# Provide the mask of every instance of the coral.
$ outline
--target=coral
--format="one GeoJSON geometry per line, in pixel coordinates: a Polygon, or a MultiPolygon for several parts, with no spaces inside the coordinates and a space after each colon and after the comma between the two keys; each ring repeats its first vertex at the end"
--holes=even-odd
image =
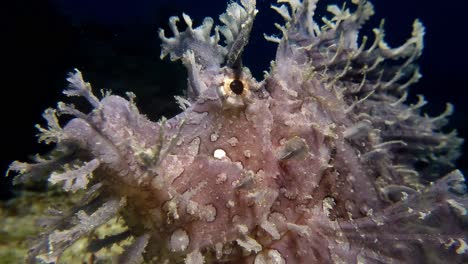
{"type": "Polygon", "coordinates": [[[160,31],[163,58],[167,55],[173,60],[181,60],[188,70],[187,98],[177,97],[182,113],[168,120],[163,118],[156,124],[139,113],[131,93],[128,100],[108,93],[98,100],[78,70],[69,75],[70,85],[65,95],[84,97],[94,109],[89,113],[82,113],[71,104],[59,103],[58,108],[45,110],[48,129],[40,128],[40,141],[57,144],[55,151],[46,158],[38,157],[34,164],[14,162],[9,169],[20,173],[19,182],[43,177],[71,192],[86,191],[85,197],[67,216],[48,223],[48,228],[30,251],[28,261],[57,262],[65,249],[118,215],[125,220],[129,231],[89,243],[100,249],[133,235],[133,241],[117,260],[121,263],[225,263],[458,263],[468,262],[467,215],[468,202],[463,175],[453,167],[461,141],[454,132],[447,134],[441,132],[453,107],[436,118],[421,114],[424,98],[413,104],[405,104],[409,86],[421,78],[416,62],[422,52],[424,28],[418,20],[414,22],[412,35],[401,47],[391,48],[384,40],[383,24],[375,30],[374,42],[368,44],[365,35],[360,42],[359,30],[374,12],[373,6],[365,0],[352,0],[353,8],[328,6],[333,18],[322,18],[323,24],[313,20],[317,0],[279,0],[289,5],[272,6],[285,20],[285,25],[277,25],[283,36],[265,36],[267,40],[278,43],[276,59],[262,81],[256,81],[242,62],[242,51],[247,44],[256,13],[255,0],[241,0],[241,4],[231,3],[219,20],[225,25],[213,27],[213,19],[207,18],[195,29],[189,15],[182,14],[188,29],[180,33],[177,26],[178,17],[170,18],[171,37],[160,31]],[[63,128],[59,124],[57,114],[74,116],[63,128]]]}

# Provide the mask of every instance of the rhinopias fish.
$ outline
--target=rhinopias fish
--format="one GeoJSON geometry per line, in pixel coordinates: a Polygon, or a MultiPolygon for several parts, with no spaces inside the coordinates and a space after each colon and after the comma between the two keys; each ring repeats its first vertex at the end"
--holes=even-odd
{"type": "Polygon", "coordinates": [[[20,172],[19,182],[42,176],[70,193],[84,189],[87,193],[81,205],[65,217],[52,223],[31,250],[29,261],[57,262],[65,249],[117,215],[125,220],[129,231],[108,240],[110,244],[133,235],[134,243],[117,259],[122,263],[257,263],[467,263],[467,198],[463,175],[453,167],[461,141],[455,133],[445,134],[441,130],[452,110],[451,104],[439,117],[422,116],[420,108],[427,103],[421,95],[416,103],[406,103],[409,86],[418,81],[421,76],[416,62],[422,53],[424,28],[418,20],[414,21],[412,34],[403,45],[393,48],[385,43],[383,24],[374,30],[374,37],[359,36],[361,28],[374,13],[372,4],[364,0],[352,0],[352,7],[327,6],[332,18],[313,19],[318,0],[280,0],[281,6],[272,6],[286,22],[277,26],[282,36],[264,36],[268,40],[278,44],[276,57],[262,80],[257,82],[242,61],[242,53],[248,41],[257,11],[254,0],[241,0],[240,4],[232,2],[219,18],[222,24],[215,26],[213,18],[205,18],[198,27],[187,14],[170,18],[171,37],[161,30],[162,56],[181,61],[189,72],[186,97],[176,97],[183,112],[172,118],[152,122],[139,112],[130,92],[128,100],[109,93],[98,99],[78,70],[70,74],[66,96],[84,96],[94,109],[89,113],[82,113],[72,105],[60,102],[57,109],[47,109],[44,114],[48,128],[39,127],[40,141],[56,144],[56,150],[46,158],[38,158],[34,164],[14,162],[9,169],[20,172]],[[75,116],[63,128],[59,125],[57,114],[75,116]],[[181,33],[177,24],[181,18],[187,26],[181,33]]]}

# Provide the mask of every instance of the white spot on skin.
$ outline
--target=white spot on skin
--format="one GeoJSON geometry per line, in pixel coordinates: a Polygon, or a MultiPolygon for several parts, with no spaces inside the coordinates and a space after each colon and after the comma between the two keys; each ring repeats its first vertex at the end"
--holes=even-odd
{"type": "Polygon", "coordinates": [[[249,150],[245,150],[243,153],[246,158],[250,158],[251,156],[251,151],[249,150]]]}
{"type": "Polygon", "coordinates": [[[216,180],[216,184],[220,184],[224,183],[227,179],[227,174],[225,173],[220,173],[219,175],[218,173],[216,180]]]}
{"type": "Polygon", "coordinates": [[[226,141],[233,147],[235,147],[239,141],[236,137],[232,137],[226,141]]]}
{"type": "Polygon", "coordinates": [[[200,216],[204,218],[205,221],[209,222],[213,222],[216,218],[216,207],[215,207],[211,204],[207,204],[209,205],[204,206],[201,212],[200,211],[200,216]]]}
{"type": "Polygon", "coordinates": [[[220,159],[220,160],[226,157],[226,152],[222,149],[216,149],[213,154],[213,157],[216,159],[220,159]]]}
{"type": "Polygon", "coordinates": [[[230,200],[226,203],[226,207],[229,208],[233,208],[235,206],[235,202],[232,200],[230,200]]]}
{"type": "Polygon", "coordinates": [[[216,140],[220,137],[219,136],[216,132],[212,134],[211,133],[210,138],[211,142],[213,142],[218,141],[216,140]]]}
{"type": "Polygon", "coordinates": [[[171,236],[169,244],[169,249],[173,252],[181,252],[185,250],[188,246],[189,242],[189,238],[186,231],[182,229],[177,229],[171,236]]]}

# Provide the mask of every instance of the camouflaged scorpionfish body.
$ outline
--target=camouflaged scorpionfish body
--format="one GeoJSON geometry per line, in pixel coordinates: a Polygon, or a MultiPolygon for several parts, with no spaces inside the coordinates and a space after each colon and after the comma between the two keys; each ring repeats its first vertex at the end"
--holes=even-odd
{"type": "Polygon", "coordinates": [[[364,0],[353,0],[353,10],[329,5],[332,17],[319,24],[313,20],[317,0],[282,0],[289,5],[272,6],[287,22],[280,28],[283,37],[266,36],[267,40],[279,43],[276,58],[263,81],[257,82],[241,62],[242,51],[247,43],[255,15],[255,0],[241,0],[241,4],[231,3],[219,19],[224,25],[213,28],[213,19],[207,18],[195,29],[189,16],[182,15],[188,29],[180,33],[177,27],[178,17],[169,19],[173,37],[167,37],[161,29],[162,57],[169,55],[172,60],[181,60],[188,70],[187,98],[177,97],[183,112],[172,118],[154,123],[139,113],[133,102],[110,94],[99,100],[77,70],[69,76],[70,87],[64,94],[85,97],[95,109],[89,114],[81,113],[71,105],[60,103],[57,109],[44,112],[50,128],[41,130],[41,141],[56,143],[57,147],[53,156],[33,164],[14,162],[10,168],[24,174],[20,180],[47,174],[51,183],[60,183],[67,192],[86,188],[89,194],[75,213],[51,225],[30,253],[30,261],[55,262],[69,245],[118,214],[125,219],[134,242],[117,260],[124,263],[255,263],[460,263],[468,261],[467,230],[467,199],[463,176],[453,165],[461,140],[454,133],[445,134],[440,131],[452,109],[449,104],[446,112],[436,118],[419,114],[425,99],[409,105],[405,103],[408,87],[421,77],[415,62],[422,53],[424,28],[418,20],[414,22],[412,36],[401,47],[391,48],[383,41],[383,27],[375,29],[373,43],[367,43],[367,37],[359,37],[360,28],[374,12],[371,4],[364,0]],[[76,116],[63,129],[58,125],[56,111],[76,116]],[[224,45],[220,45],[220,33],[224,39],[224,45]]]}

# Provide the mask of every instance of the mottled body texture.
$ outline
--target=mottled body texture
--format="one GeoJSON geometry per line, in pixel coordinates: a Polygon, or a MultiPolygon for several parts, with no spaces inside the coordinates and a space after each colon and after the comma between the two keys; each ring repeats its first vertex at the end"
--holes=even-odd
{"type": "Polygon", "coordinates": [[[47,110],[45,116],[49,124],[49,130],[41,129],[41,140],[57,143],[57,149],[48,160],[39,159],[37,164],[13,163],[11,169],[21,171],[23,180],[50,174],[49,182],[63,184],[65,190],[89,189],[89,193],[82,206],[67,218],[54,222],[31,252],[30,260],[56,261],[67,246],[117,214],[123,216],[136,242],[118,259],[123,263],[135,263],[143,260],[156,263],[371,263],[453,263],[467,262],[467,200],[463,176],[451,163],[458,155],[457,149],[461,142],[454,133],[444,134],[440,131],[452,107],[439,117],[420,116],[419,109],[425,103],[421,96],[418,103],[406,105],[407,87],[421,77],[414,61],[421,55],[424,27],[416,20],[412,37],[400,47],[391,50],[383,40],[383,28],[376,29],[374,43],[366,46],[366,37],[358,44],[358,33],[361,26],[373,13],[372,5],[364,1],[354,1],[355,12],[333,6],[328,9],[334,16],[320,27],[312,19],[316,1],[286,1],[290,7],[274,7],[286,21],[282,38],[265,37],[279,44],[276,60],[262,82],[257,82],[241,64],[240,56],[247,42],[256,12],[254,1],[246,0],[240,5],[233,2],[219,19],[226,25],[215,28],[215,35],[210,35],[213,19],[207,18],[199,28],[192,28],[191,18],[182,15],[188,27],[183,33],[177,30],[177,17],[170,18],[173,37],[167,39],[161,30],[163,56],[170,55],[173,60],[181,59],[188,70],[188,98],[177,98],[184,111],[170,120],[162,119],[156,124],[139,113],[133,101],[110,95],[98,100],[78,71],[70,75],[71,87],[65,94],[84,96],[95,108],[90,114],[83,114],[70,105],[59,104],[58,113],[76,115],[63,129],[58,125],[54,110],[47,110]],[[218,45],[219,32],[225,37],[225,46],[218,45]],[[234,80],[240,81],[242,90],[236,90],[232,84],[234,80]]]}

